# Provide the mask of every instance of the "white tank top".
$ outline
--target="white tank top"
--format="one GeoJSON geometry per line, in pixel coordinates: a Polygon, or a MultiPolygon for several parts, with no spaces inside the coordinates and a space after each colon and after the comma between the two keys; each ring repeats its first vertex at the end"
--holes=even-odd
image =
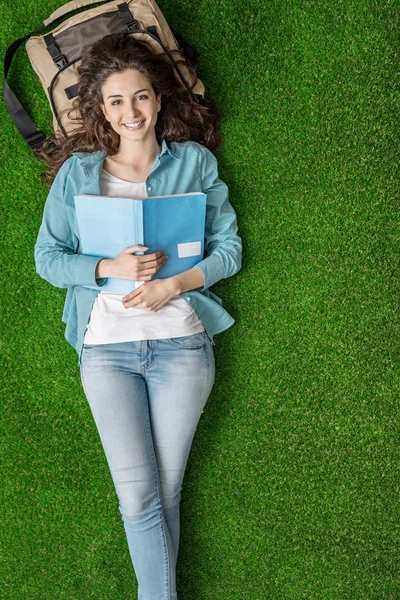
{"type": "MultiPolygon", "coordinates": [[[[191,306],[182,298],[178,295],[174,297],[157,312],[152,312],[141,309],[133,308],[125,309],[122,303],[122,295],[100,292],[96,297],[84,337],[84,344],[105,344],[132,341],[180,337],[190,335],[204,331],[204,327],[191,306]]],[[[100,178],[101,195],[113,197],[132,198],[140,200],[147,199],[146,182],[138,183],[127,182],[112,175],[103,169],[100,178]]]]}

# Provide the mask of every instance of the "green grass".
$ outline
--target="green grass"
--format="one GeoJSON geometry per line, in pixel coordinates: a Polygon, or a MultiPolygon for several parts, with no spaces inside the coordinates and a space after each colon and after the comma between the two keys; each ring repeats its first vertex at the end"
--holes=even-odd
{"type": "MultiPolygon", "coordinates": [[[[179,600],[399,600],[399,454],[398,450],[399,378],[398,264],[399,130],[399,48],[400,6],[396,0],[375,0],[263,2],[165,0],[159,4],[166,17],[199,51],[200,76],[221,112],[224,143],[218,154],[221,178],[228,184],[244,244],[243,268],[239,274],[214,286],[237,323],[215,339],[217,380],[193,442],[182,493],[182,533],[177,577],[179,600]]],[[[46,194],[39,177],[43,169],[15,130],[1,102],[2,316],[2,485],[0,595],[5,600],[126,600],[136,598],[136,585],[116,497],[97,432],[80,384],[76,353],[63,338],[62,309],[65,292],[52,287],[35,274],[33,251],[46,194]]],[[[1,54],[12,41],[33,29],[60,4],[60,0],[2,2],[1,54]]],[[[42,130],[51,131],[51,115],[41,88],[21,48],[10,77],[42,130]]]]}

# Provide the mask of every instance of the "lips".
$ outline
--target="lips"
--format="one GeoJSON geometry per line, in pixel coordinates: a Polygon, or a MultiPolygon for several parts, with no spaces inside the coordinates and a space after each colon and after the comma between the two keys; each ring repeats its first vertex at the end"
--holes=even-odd
{"type": "Polygon", "coordinates": [[[141,121],[130,123],[124,123],[124,126],[130,130],[135,130],[141,127],[141,126],[144,122],[144,120],[141,120],[141,121]]]}

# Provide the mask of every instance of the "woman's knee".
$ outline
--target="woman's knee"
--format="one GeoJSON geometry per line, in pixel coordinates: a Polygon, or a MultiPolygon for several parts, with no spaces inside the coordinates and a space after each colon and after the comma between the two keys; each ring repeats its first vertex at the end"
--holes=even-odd
{"type": "Polygon", "coordinates": [[[173,508],[179,506],[181,499],[181,492],[182,486],[181,482],[177,483],[165,482],[161,481],[160,485],[161,487],[162,502],[164,510],[175,509],[173,508]]]}
{"type": "Polygon", "coordinates": [[[139,524],[153,521],[155,519],[157,520],[159,515],[163,512],[163,507],[161,499],[155,495],[152,497],[143,498],[134,494],[119,494],[119,509],[123,519],[134,522],[139,524]]]}
{"type": "Polygon", "coordinates": [[[120,505],[120,511],[124,516],[136,518],[144,518],[153,514],[162,509],[162,496],[161,496],[158,482],[152,479],[146,478],[142,480],[128,476],[125,469],[122,478],[120,473],[113,473],[113,478],[120,505]]]}

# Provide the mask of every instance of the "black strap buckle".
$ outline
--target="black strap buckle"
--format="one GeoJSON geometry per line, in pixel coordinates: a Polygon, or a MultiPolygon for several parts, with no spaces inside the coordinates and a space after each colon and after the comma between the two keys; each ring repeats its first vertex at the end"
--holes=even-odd
{"type": "Polygon", "coordinates": [[[130,33],[136,30],[138,25],[138,21],[133,18],[128,6],[125,1],[117,6],[120,16],[124,22],[127,30],[130,33]]]}
{"type": "Polygon", "coordinates": [[[24,138],[30,147],[31,148],[40,148],[43,144],[45,140],[45,136],[42,132],[38,130],[32,134],[24,138]]]}
{"type": "Polygon", "coordinates": [[[127,24],[126,23],[126,27],[128,32],[132,32],[136,30],[137,30],[138,21],[134,20],[127,24]]]}
{"type": "Polygon", "coordinates": [[[68,66],[67,60],[66,60],[64,56],[60,54],[60,55],[57,56],[53,58],[54,63],[57,67],[60,70],[68,66]]]}
{"type": "Polygon", "coordinates": [[[56,67],[60,70],[68,66],[68,62],[61,52],[56,43],[55,37],[51,34],[46,34],[48,35],[43,36],[46,44],[47,49],[56,67]]]}

